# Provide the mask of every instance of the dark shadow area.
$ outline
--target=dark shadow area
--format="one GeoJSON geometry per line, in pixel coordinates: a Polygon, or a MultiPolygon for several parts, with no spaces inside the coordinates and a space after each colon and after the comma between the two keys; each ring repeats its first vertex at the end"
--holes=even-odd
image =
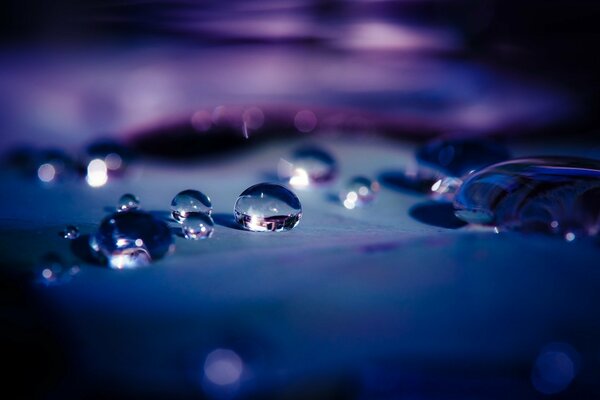
{"type": "Polygon", "coordinates": [[[467,223],[457,218],[454,214],[454,209],[451,203],[429,201],[417,204],[409,210],[409,215],[418,221],[430,225],[450,229],[456,229],[467,225],[467,223]]]}
{"type": "Polygon", "coordinates": [[[151,211],[146,211],[148,212],[156,218],[167,222],[175,222],[172,217],[172,216],[171,212],[163,210],[149,210],[151,211]]]}
{"type": "Polygon", "coordinates": [[[74,255],[89,264],[99,266],[103,266],[107,263],[104,257],[99,254],[94,252],[89,245],[90,235],[86,234],[87,235],[82,235],[76,239],[70,241],[70,246],[71,250],[74,255]]]}
{"type": "Polygon", "coordinates": [[[213,213],[211,215],[215,223],[218,225],[233,229],[240,230],[244,230],[241,226],[236,223],[232,214],[226,213],[213,213]]]}
{"type": "Polygon", "coordinates": [[[179,226],[172,226],[174,227],[169,227],[170,230],[172,235],[182,238],[185,238],[185,235],[184,235],[181,227],[179,226]]]}
{"type": "Polygon", "coordinates": [[[378,180],[381,184],[383,186],[389,189],[410,194],[428,194],[431,190],[431,186],[439,179],[432,177],[428,178],[407,176],[405,172],[400,170],[393,171],[382,171],[378,176],[378,180]]]}

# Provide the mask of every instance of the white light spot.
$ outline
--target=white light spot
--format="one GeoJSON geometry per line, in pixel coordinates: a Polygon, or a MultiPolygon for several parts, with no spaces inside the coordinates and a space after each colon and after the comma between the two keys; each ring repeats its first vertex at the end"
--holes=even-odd
{"type": "Polygon", "coordinates": [[[99,159],[94,159],[88,163],[86,180],[88,184],[92,187],[98,187],[102,186],[106,183],[108,179],[107,168],[106,164],[103,160],[99,159]]]}
{"type": "Polygon", "coordinates": [[[226,349],[216,349],[207,356],[204,365],[204,374],[207,380],[217,385],[221,386],[234,384],[238,382],[241,376],[243,368],[243,364],[241,359],[234,351],[226,349]]]}
{"type": "Polygon", "coordinates": [[[52,164],[45,163],[40,166],[37,171],[39,179],[44,182],[50,182],[54,180],[56,174],[56,170],[52,164]]]}
{"type": "Polygon", "coordinates": [[[50,269],[47,268],[43,270],[42,273],[43,278],[48,279],[52,278],[53,273],[52,272],[50,269]]]}
{"type": "Polygon", "coordinates": [[[143,246],[144,242],[143,244],[143,240],[138,238],[138,239],[135,240],[135,244],[138,248],[139,247],[143,246]]]}
{"type": "Polygon", "coordinates": [[[308,186],[310,182],[309,177],[307,171],[301,168],[295,168],[294,171],[293,175],[290,177],[289,182],[290,185],[296,188],[304,188],[308,186]]]}

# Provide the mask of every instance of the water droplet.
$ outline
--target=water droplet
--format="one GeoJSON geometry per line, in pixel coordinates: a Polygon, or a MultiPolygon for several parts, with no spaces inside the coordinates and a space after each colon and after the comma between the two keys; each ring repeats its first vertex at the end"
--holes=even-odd
{"type": "Polygon", "coordinates": [[[441,171],[451,176],[460,177],[474,170],[510,159],[510,152],[502,145],[488,140],[474,139],[450,139],[446,140],[436,139],[417,150],[416,156],[418,161],[428,166],[441,171]]]}
{"type": "Polygon", "coordinates": [[[118,202],[117,211],[120,212],[126,212],[138,209],[140,205],[140,202],[138,197],[132,194],[127,193],[121,196],[118,202]]]}
{"type": "Polygon", "coordinates": [[[571,383],[577,374],[579,365],[579,355],[571,346],[565,343],[552,343],[547,346],[541,351],[534,364],[531,377],[533,386],[540,392],[546,394],[553,394],[558,393],[566,389],[571,383]]]}
{"type": "Polygon", "coordinates": [[[302,215],[302,208],[299,200],[294,193],[281,185],[266,183],[262,183],[253,186],[247,189],[240,195],[235,204],[234,212],[236,221],[245,228],[252,231],[278,231],[289,230],[295,227],[298,223],[302,215]]]}
{"type": "Polygon", "coordinates": [[[73,276],[79,273],[80,270],[78,266],[69,266],[62,260],[58,254],[51,253],[44,256],[36,270],[36,281],[46,286],[51,286],[65,283],[71,280],[73,276]]]}
{"type": "Polygon", "coordinates": [[[379,183],[368,178],[359,176],[351,179],[346,185],[344,189],[340,194],[340,199],[343,205],[348,209],[365,206],[375,200],[379,191],[379,183]]]}
{"type": "Polygon", "coordinates": [[[337,178],[338,170],[337,163],[333,156],[324,150],[316,147],[304,147],[295,151],[289,161],[281,159],[278,168],[278,172],[280,179],[286,181],[295,188],[310,188],[318,186],[330,184],[337,178]]]}
{"type": "Polygon", "coordinates": [[[171,201],[171,209],[173,218],[178,222],[183,223],[187,217],[188,213],[204,213],[210,215],[212,211],[212,204],[210,198],[200,191],[188,189],[177,194],[171,201]]]}
{"type": "Polygon", "coordinates": [[[182,231],[186,239],[197,240],[210,238],[214,231],[214,221],[210,215],[200,212],[189,212],[182,224],[182,231]]]}
{"type": "Polygon", "coordinates": [[[94,241],[90,240],[90,245],[97,248],[107,259],[110,267],[116,269],[128,269],[147,265],[151,262],[161,258],[172,250],[173,241],[170,230],[167,224],[148,213],[137,210],[132,210],[127,212],[115,213],[104,218],[95,236],[94,241]]]}
{"type": "Polygon", "coordinates": [[[462,184],[462,180],[460,178],[450,177],[446,177],[438,180],[431,186],[431,196],[434,200],[447,201],[452,201],[455,194],[458,190],[462,184]]]}
{"type": "Polygon", "coordinates": [[[80,235],[79,229],[76,226],[72,225],[67,225],[64,230],[64,231],[61,232],[61,236],[62,236],[66,239],[72,240],[77,239],[80,235]]]}
{"type": "Polygon", "coordinates": [[[467,222],[478,224],[494,225],[503,229],[551,233],[564,236],[567,241],[571,241],[580,236],[590,236],[598,234],[600,230],[600,162],[595,160],[561,157],[544,157],[513,160],[493,165],[468,176],[454,197],[456,216],[467,222]]]}

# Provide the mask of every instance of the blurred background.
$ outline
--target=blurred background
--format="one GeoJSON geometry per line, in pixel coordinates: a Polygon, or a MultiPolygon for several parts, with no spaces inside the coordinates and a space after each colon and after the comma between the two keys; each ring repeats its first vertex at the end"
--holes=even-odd
{"type": "Polygon", "coordinates": [[[261,118],[270,123],[288,112],[309,109],[317,116],[319,128],[368,131],[420,138],[441,134],[514,135],[538,134],[595,140],[598,123],[598,20],[600,6],[595,1],[387,0],[191,1],[22,1],[2,4],[0,31],[3,51],[0,63],[0,117],[3,133],[0,144],[7,147],[30,139],[43,145],[56,139],[76,145],[100,134],[125,136],[196,115],[196,125],[203,126],[202,117],[243,120],[243,107],[258,106],[261,118]]]}

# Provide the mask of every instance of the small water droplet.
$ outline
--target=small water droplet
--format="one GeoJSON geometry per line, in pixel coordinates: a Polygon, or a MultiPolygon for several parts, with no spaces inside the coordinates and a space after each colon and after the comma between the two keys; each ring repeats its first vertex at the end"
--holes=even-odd
{"type": "Polygon", "coordinates": [[[72,225],[67,225],[64,230],[64,231],[61,232],[61,236],[62,236],[66,239],[72,240],[77,239],[80,235],[79,229],[76,226],[72,225]]]}
{"type": "Polygon", "coordinates": [[[207,214],[199,212],[189,212],[182,224],[182,231],[186,239],[197,240],[210,238],[214,231],[214,222],[211,216],[207,214]]]}
{"type": "Polygon", "coordinates": [[[249,230],[254,231],[278,231],[289,230],[295,227],[298,223],[302,215],[302,210],[300,202],[296,195],[286,188],[280,185],[267,183],[262,183],[250,187],[240,194],[235,204],[234,211],[235,219],[240,225],[249,230]]]}
{"type": "Polygon", "coordinates": [[[172,199],[171,204],[172,217],[179,223],[183,223],[189,213],[204,213],[210,215],[212,212],[212,204],[210,198],[200,191],[188,189],[179,193],[172,199]]]}
{"type": "Polygon", "coordinates": [[[361,207],[369,204],[376,199],[379,191],[379,184],[377,182],[365,177],[359,176],[353,178],[348,181],[344,189],[340,194],[340,199],[345,208],[349,209],[353,209],[357,207],[361,207]]]}
{"type": "Polygon", "coordinates": [[[303,147],[295,151],[289,160],[280,160],[278,167],[278,172],[279,178],[287,182],[293,187],[298,189],[309,188],[330,184],[337,178],[338,172],[337,163],[333,156],[326,151],[317,147],[303,147]]]}
{"type": "Polygon", "coordinates": [[[118,212],[127,212],[133,210],[139,209],[140,203],[139,198],[132,194],[128,193],[121,196],[118,202],[117,209],[118,212]]]}
{"type": "Polygon", "coordinates": [[[128,269],[147,265],[151,262],[161,258],[171,251],[173,242],[170,230],[167,224],[148,213],[137,210],[112,214],[102,221],[93,241],[90,238],[90,246],[97,249],[107,258],[109,267],[116,269],[128,269]]]}
{"type": "Polygon", "coordinates": [[[493,165],[468,176],[454,197],[456,216],[469,223],[496,225],[502,229],[551,233],[564,236],[567,241],[571,241],[580,236],[590,236],[597,235],[600,229],[600,162],[595,160],[561,157],[544,157],[513,160],[493,165]]]}
{"type": "Polygon", "coordinates": [[[435,169],[442,171],[448,175],[456,177],[460,177],[474,170],[510,159],[510,152],[502,145],[489,140],[475,139],[436,139],[417,150],[416,157],[419,162],[435,169]]]}

